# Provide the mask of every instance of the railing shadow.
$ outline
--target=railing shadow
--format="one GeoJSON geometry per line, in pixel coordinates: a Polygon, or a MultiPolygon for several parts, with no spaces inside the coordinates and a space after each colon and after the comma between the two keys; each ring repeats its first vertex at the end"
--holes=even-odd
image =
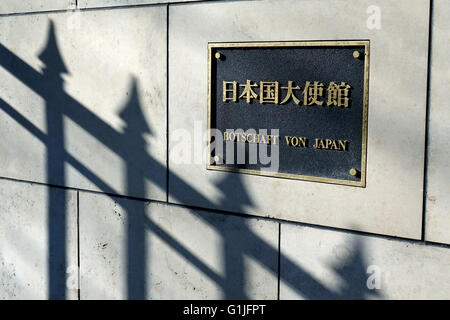
{"type": "MultiPolygon", "coordinates": [[[[143,134],[153,134],[149,125],[145,122],[137,91],[138,85],[137,80],[132,81],[128,100],[119,115],[127,125],[123,132],[117,131],[65,92],[61,75],[69,72],[61,55],[55,35],[55,25],[50,21],[46,45],[39,58],[46,65],[42,74],[36,71],[7,48],[0,44],[0,66],[45,100],[47,133],[42,131],[5,101],[0,98],[0,109],[43,143],[47,150],[47,183],[56,186],[66,186],[64,166],[68,163],[103,192],[110,195],[121,194],[65,149],[65,131],[63,118],[67,117],[119,156],[125,162],[126,194],[138,197],[146,194],[146,180],[151,181],[161,189],[166,191],[166,166],[156,161],[147,151],[143,134]]],[[[222,289],[224,299],[248,299],[245,289],[246,276],[244,256],[252,257],[276,276],[280,275],[282,281],[306,298],[315,299],[341,299],[346,298],[363,299],[369,292],[365,283],[366,267],[361,246],[357,246],[357,251],[350,262],[352,273],[357,274],[357,278],[349,279],[346,291],[341,294],[332,291],[300,267],[288,257],[282,254],[250,229],[244,226],[244,235],[237,235],[224,228],[222,223],[213,215],[196,215],[222,236],[224,247],[225,274],[221,275],[202,262],[200,258],[146,216],[146,201],[131,201],[123,197],[113,197],[126,211],[127,227],[127,299],[149,299],[146,271],[148,261],[154,257],[147,257],[146,243],[149,232],[161,239],[222,289]],[[280,264],[290,272],[279,272],[277,264],[270,257],[280,255],[280,264]]],[[[48,275],[49,279],[48,290],[50,299],[66,299],[65,271],[67,267],[66,258],[66,228],[65,197],[61,197],[61,192],[56,193],[49,188],[48,232],[49,260],[48,275]]],[[[183,195],[171,194],[174,199],[193,199],[195,203],[208,203],[210,208],[215,205],[175,174],[169,171],[167,177],[171,183],[180,185],[183,195]]],[[[253,205],[249,195],[240,179],[225,179],[217,186],[224,192],[223,199],[224,203],[230,198],[228,192],[238,192],[243,195],[239,208],[253,205]]]]}

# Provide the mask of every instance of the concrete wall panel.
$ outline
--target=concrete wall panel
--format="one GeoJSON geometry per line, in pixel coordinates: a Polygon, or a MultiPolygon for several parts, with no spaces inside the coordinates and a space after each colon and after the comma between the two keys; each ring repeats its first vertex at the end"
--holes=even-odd
{"type": "Polygon", "coordinates": [[[76,0],[19,0],[2,0],[0,3],[0,14],[9,14],[29,12],[35,12],[46,11],[59,10],[74,9],[76,4],[76,0]]]}
{"type": "Polygon", "coordinates": [[[282,224],[280,251],[281,256],[280,275],[280,299],[450,299],[450,249],[446,247],[429,246],[414,242],[385,239],[377,237],[356,235],[344,232],[332,231],[288,224],[282,224]]]}
{"type": "Polygon", "coordinates": [[[450,84],[450,61],[448,56],[450,48],[450,22],[448,18],[450,11],[450,2],[443,0],[438,0],[433,2],[434,6],[432,13],[432,45],[431,49],[430,90],[429,105],[430,103],[429,130],[428,167],[426,207],[426,240],[450,244],[450,164],[449,160],[450,150],[450,143],[448,137],[450,130],[450,119],[448,111],[450,104],[448,97],[448,88],[450,84]]]}
{"type": "Polygon", "coordinates": [[[21,299],[77,299],[78,276],[77,261],[77,201],[76,192],[62,189],[27,183],[17,182],[0,179],[0,300],[21,299]]]}
{"type": "Polygon", "coordinates": [[[174,176],[169,176],[170,200],[177,203],[258,215],[369,232],[420,239],[422,228],[423,176],[428,43],[428,1],[377,1],[375,10],[373,1],[344,1],[261,1],[211,2],[170,7],[169,83],[169,163],[174,176]],[[203,133],[207,126],[207,42],[334,40],[370,39],[370,62],[367,179],[367,188],[353,187],[206,170],[206,156],[202,153],[206,144],[203,133]],[[189,161],[180,160],[180,149],[191,154],[189,161]],[[380,13],[380,25],[372,23],[374,11],[380,13]],[[183,181],[199,192],[195,194],[184,192],[186,186],[183,181]]]}
{"type": "Polygon", "coordinates": [[[0,161],[0,176],[25,180],[160,200],[166,200],[166,9],[163,5],[145,8],[4,17],[0,19],[0,67],[0,134],[3,138],[0,142],[1,149],[5,151],[0,161]]]}
{"type": "Polygon", "coordinates": [[[81,299],[222,299],[277,299],[278,253],[278,223],[253,219],[199,211],[194,211],[180,207],[86,193],[80,193],[80,209],[81,299]]]}

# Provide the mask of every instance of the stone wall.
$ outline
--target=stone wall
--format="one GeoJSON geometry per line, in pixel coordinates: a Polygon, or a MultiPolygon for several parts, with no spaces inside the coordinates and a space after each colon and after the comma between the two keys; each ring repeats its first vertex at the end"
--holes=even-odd
{"type": "Polygon", "coordinates": [[[450,146],[446,138],[450,118],[446,113],[448,102],[445,96],[450,80],[448,56],[450,3],[445,0],[361,0],[269,0],[253,1],[78,0],[26,1],[4,0],[0,4],[0,238],[0,299],[11,299],[446,299],[450,298],[450,167],[448,157],[450,146]],[[371,42],[368,137],[367,188],[361,188],[206,170],[203,131],[206,125],[207,83],[207,42],[332,40],[365,39],[371,42]]]}

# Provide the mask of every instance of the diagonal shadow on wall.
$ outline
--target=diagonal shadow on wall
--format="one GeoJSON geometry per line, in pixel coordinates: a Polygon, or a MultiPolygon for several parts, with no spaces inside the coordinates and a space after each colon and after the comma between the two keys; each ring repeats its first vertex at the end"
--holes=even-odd
{"type": "MultiPolygon", "coordinates": [[[[145,122],[138,96],[138,84],[135,78],[131,84],[129,98],[119,115],[126,122],[126,127],[122,133],[117,131],[65,92],[61,75],[69,72],[60,53],[55,35],[55,25],[50,21],[46,46],[39,58],[46,65],[41,75],[7,48],[0,44],[0,66],[45,100],[47,133],[43,132],[5,101],[0,98],[0,109],[43,143],[47,150],[47,183],[54,186],[66,186],[64,167],[68,163],[103,192],[113,197],[125,210],[127,222],[127,266],[127,299],[143,299],[150,298],[147,292],[149,278],[146,272],[148,262],[156,257],[147,256],[148,232],[157,236],[222,289],[224,299],[248,299],[245,286],[247,276],[243,256],[250,256],[272,272],[274,276],[280,275],[282,281],[306,298],[313,299],[362,299],[370,293],[366,286],[366,265],[362,246],[358,244],[355,252],[349,260],[336,270],[341,273],[346,284],[344,292],[338,293],[331,290],[300,267],[290,259],[245,226],[242,234],[238,235],[224,228],[221,219],[217,219],[217,215],[197,215],[222,237],[224,245],[224,275],[219,274],[208,266],[184,245],[148,218],[146,214],[146,201],[134,200],[113,196],[121,194],[65,149],[65,131],[63,117],[69,118],[119,156],[125,162],[126,194],[133,195],[146,195],[146,180],[150,180],[161,189],[166,190],[166,167],[158,162],[147,151],[143,134],[153,134],[150,126],[145,122]],[[279,272],[279,267],[268,257],[279,256],[280,262],[289,272],[279,272]],[[349,271],[353,274],[352,278],[345,278],[349,271]]],[[[66,299],[66,218],[65,197],[61,197],[61,192],[56,193],[49,187],[48,234],[49,261],[48,272],[49,281],[48,288],[50,299],[66,299]]],[[[229,201],[229,192],[240,192],[243,196],[239,208],[253,205],[251,200],[240,179],[225,179],[217,185],[223,192],[223,202],[229,201]]],[[[209,200],[172,172],[168,171],[167,178],[172,182],[182,186],[183,195],[171,194],[174,198],[189,198],[213,205],[209,200]]]]}

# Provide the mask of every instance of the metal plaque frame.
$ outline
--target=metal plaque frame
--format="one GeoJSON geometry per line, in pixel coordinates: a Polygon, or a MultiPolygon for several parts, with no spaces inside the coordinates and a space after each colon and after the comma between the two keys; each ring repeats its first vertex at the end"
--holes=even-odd
{"type": "Polygon", "coordinates": [[[359,47],[364,46],[364,75],[363,98],[363,110],[361,163],[360,181],[354,181],[339,179],[304,175],[298,174],[274,172],[224,166],[213,165],[211,158],[211,136],[209,136],[207,143],[207,150],[208,150],[206,166],[207,170],[211,170],[250,174],[271,177],[292,179],[352,186],[362,187],[366,187],[367,153],[368,117],[369,89],[370,45],[370,40],[347,40],[343,41],[294,41],[272,42],[241,42],[223,43],[214,42],[208,43],[208,79],[207,124],[208,133],[210,134],[211,124],[212,84],[212,63],[215,52],[219,49],[224,48],[236,48],[240,49],[251,48],[258,48],[309,47],[359,47]]]}

